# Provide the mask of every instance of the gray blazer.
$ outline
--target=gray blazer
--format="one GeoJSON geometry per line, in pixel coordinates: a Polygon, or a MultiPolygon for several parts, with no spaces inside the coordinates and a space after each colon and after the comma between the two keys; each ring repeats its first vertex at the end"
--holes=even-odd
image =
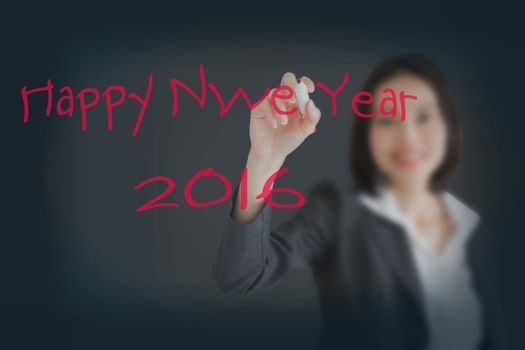
{"type": "MultiPolygon", "coordinates": [[[[313,273],[319,296],[324,323],[319,349],[426,349],[429,334],[423,312],[422,290],[409,249],[408,243],[401,227],[371,211],[357,200],[357,191],[351,187],[341,191],[332,181],[325,180],[315,185],[310,192],[306,204],[300,208],[294,218],[271,229],[272,207],[266,204],[256,220],[247,225],[238,224],[232,217],[238,186],[230,200],[227,216],[218,253],[212,268],[212,277],[220,290],[240,295],[262,291],[275,285],[292,269],[310,269],[313,273]]],[[[473,282],[482,306],[484,327],[484,338],[478,350],[504,350],[503,323],[497,287],[495,249],[497,241],[492,231],[481,222],[467,244],[467,255],[473,278],[473,282]]]]}

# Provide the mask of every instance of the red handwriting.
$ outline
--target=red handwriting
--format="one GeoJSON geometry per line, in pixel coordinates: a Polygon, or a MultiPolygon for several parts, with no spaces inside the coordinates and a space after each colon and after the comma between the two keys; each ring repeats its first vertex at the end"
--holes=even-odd
{"type": "MultiPolygon", "coordinates": [[[[132,135],[136,136],[139,130],[151,98],[153,79],[153,73],[150,73],[145,91],[142,95],[133,91],[128,93],[122,85],[112,85],[105,89],[102,94],[97,88],[92,87],[84,88],[75,96],[71,87],[65,85],[59,89],[59,97],[56,104],[56,111],[59,116],[67,116],[72,117],[75,110],[75,100],[78,100],[78,110],[80,110],[82,130],[86,132],[88,123],[88,111],[99,105],[103,98],[105,106],[107,119],[107,128],[110,132],[113,128],[113,111],[130,99],[140,105],[140,110],[136,118],[132,135]]],[[[181,80],[173,78],[170,83],[173,99],[171,114],[174,118],[178,114],[180,99],[179,93],[184,91],[197,102],[202,109],[206,106],[208,89],[213,93],[220,108],[220,116],[223,117],[241,97],[249,109],[255,108],[268,98],[271,105],[278,114],[287,115],[295,113],[297,108],[287,111],[278,107],[276,100],[286,100],[294,98],[294,90],[285,85],[274,89],[270,96],[270,88],[266,88],[264,93],[254,103],[242,87],[237,88],[231,99],[227,101],[215,83],[206,81],[204,65],[200,64],[199,69],[200,93],[196,92],[181,80]]],[[[371,92],[361,91],[355,94],[351,99],[351,106],[356,116],[363,118],[370,118],[375,116],[377,112],[366,114],[359,111],[359,106],[372,104],[375,98],[381,98],[380,105],[381,115],[395,117],[397,113],[397,104],[398,100],[401,107],[401,121],[406,120],[406,106],[407,100],[417,100],[416,96],[408,94],[401,90],[397,93],[392,89],[384,89],[382,97],[374,96],[371,92]],[[387,103],[391,105],[390,112],[385,107],[387,103]]],[[[41,93],[47,93],[46,117],[50,116],[53,108],[54,86],[50,78],[45,86],[27,90],[27,86],[22,87],[21,92],[24,109],[23,122],[29,123],[29,97],[34,94],[41,93]]],[[[337,112],[337,100],[343,90],[348,85],[349,75],[346,71],[342,83],[333,90],[320,81],[314,85],[331,97],[331,113],[335,116],[337,112]]]]}
{"type": "MultiPolygon", "coordinates": [[[[150,72],[148,84],[144,98],[137,93],[131,91],[126,97],[126,91],[124,87],[118,85],[108,87],[102,95],[106,102],[107,118],[107,124],[108,130],[112,130],[113,126],[113,109],[122,104],[127,99],[135,100],[141,107],[140,111],[137,118],[133,132],[133,137],[137,134],[145,112],[150,100],[153,80],[153,76],[150,72]],[[117,92],[119,96],[115,100],[113,92],[117,92]]],[[[76,98],[79,102],[77,107],[80,109],[82,130],[87,131],[87,111],[97,106],[100,100],[100,91],[96,88],[84,88],[77,94],[76,98]]],[[[47,92],[48,96],[46,111],[46,117],[50,116],[52,108],[54,86],[49,78],[46,87],[29,90],[24,86],[21,91],[24,108],[24,113],[23,122],[28,124],[29,118],[29,104],[28,99],[30,95],[40,92],[47,92]]],[[[60,116],[67,116],[72,117],[75,106],[72,88],[68,86],[64,86],[58,91],[65,94],[58,99],[57,106],[57,114],[60,116]],[[67,108],[64,108],[64,104],[67,104],[67,108]]]]}
{"type": "Polygon", "coordinates": [[[289,86],[285,85],[283,85],[274,90],[271,97],[271,104],[274,109],[278,114],[285,115],[289,115],[293,114],[298,111],[298,108],[295,108],[290,111],[285,111],[280,109],[275,100],[278,99],[284,99],[282,100],[290,99],[294,97],[294,92],[289,86]],[[283,90],[284,90],[289,93],[284,95],[278,93],[283,90]]]}
{"type": "MultiPolygon", "coordinates": [[[[225,175],[217,172],[212,168],[205,168],[194,175],[187,183],[183,191],[185,200],[189,206],[198,208],[212,206],[228,201],[232,194],[232,187],[231,183],[225,175]],[[219,179],[223,184],[225,188],[225,193],[220,198],[207,202],[198,202],[193,199],[192,194],[192,187],[203,177],[213,177],[219,179]]],[[[267,204],[273,207],[280,208],[294,208],[303,206],[305,202],[305,198],[299,191],[288,188],[272,188],[275,179],[287,173],[289,168],[282,168],[270,176],[263,186],[263,191],[255,198],[260,199],[264,199],[267,204]],[[274,193],[290,193],[297,197],[297,202],[290,204],[283,204],[275,202],[270,196],[274,193]]],[[[136,209],[137,213],[161,207],[179,207],[179,204],[174,202],[160,202],[174,191],[175,187],[175,182],[171,178],[163,176],[157,176],[146,180],[134,187],[134,190],[138,190],[147,185],[157,182],[165,183],[166,187],[161,193],[136,209]]],[[[239,187],[241,198],[241,211],[247,208],[247,174],[248,169],[244,168],[241,174],[241,179],[239,187]]]]}

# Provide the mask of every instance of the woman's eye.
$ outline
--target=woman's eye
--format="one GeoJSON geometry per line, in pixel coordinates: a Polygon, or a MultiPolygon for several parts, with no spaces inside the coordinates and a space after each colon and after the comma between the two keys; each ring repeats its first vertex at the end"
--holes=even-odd
{"type": "Polygon", "coordinates": [[[423,123],[424,123],[431,119],[432,115],[429,113],[424,113],[418,116],[418,122],[423,123]]]}
{"type": "Polygon", "coordinates": [[[382,117],[377,123],[378,125],[385,126],[389,126],[393,125],[394,122],[391,117],[382,117]]]}

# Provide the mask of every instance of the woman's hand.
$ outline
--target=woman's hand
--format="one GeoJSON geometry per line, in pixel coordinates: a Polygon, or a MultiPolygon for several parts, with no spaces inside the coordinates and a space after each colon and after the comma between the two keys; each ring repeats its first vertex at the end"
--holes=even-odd
{"type": "MultiPolygon", "coordinates": [[[[268,161],[283,162],[286,157],[292,152],[310,135],[315,132],[317,124],[321,117],[321,113],[310,98],[305,107],[305,116],[301,116],[299,111],[288,115],[281,115],[271,106],[271,99],[274,88],[268,95],[264,101],[251,111],[250,128],[250,133],[251,147],[250,154],[257,159],[268,161]]],[[[296,98],[295,97],[288,99],[274,99],[280,110],[290,111],[298,107],[296,98]]],[[[280,86],[287,85],[294,91],[297,81],[295,74],[287,72],[283,75],[280,86]]],[[[315,86],[311,79],[307,77],[301,77],[302,81],[306,84],[309,93],[314,92],[315,86]]]]}
{"type": "MultiPolygon", "coordinates": [[[[263,102],[251,111],[250,132],[251,147],[246,164],[248,170],[247,187],[247,207],[241,211],[240,206],[241,199],[239,190],[235,203],[233,218],[238,224],[247,224],[253,222],[261,212],[265,199],[257,198],[270,176],[280,169],[286,158],[293,151],[310,135],[314,132],[321,115],[320,111],[310,99],[305,106],[305,116],[301,116],[298,111],[288,115],[279,115],[271,105],[271,98],[274,88],[263,102]]],[[[284,111],[289,111],[298,108],[296,98],[289,99],[275,99],[277,106],[284,111]]],[[[282,76],[281,85],[288,85],[293,91],[297,83],[295,75],[291,73],[287,73],[282,76]]],[[[309,93],[314,92],[314,84],[308,77],[301,77],[306,85],[309,93]]]]}

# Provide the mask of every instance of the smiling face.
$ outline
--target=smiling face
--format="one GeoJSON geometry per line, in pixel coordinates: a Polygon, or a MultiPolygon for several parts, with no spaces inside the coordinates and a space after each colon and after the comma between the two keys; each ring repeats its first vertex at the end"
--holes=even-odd
{"type": "MultiPolygon", "coordinates": [[[[428,188],[432,175],[442,162],[445,155],[447,140],[447,130],[436,92],[426,81],[413,74],[401,73],[379,84],[373,94],[375,98],[373,107],[377,114],[371,121],[369,138],[370,148],[373,159],[377,167],[386,178],[388,183],[395,186],[424,186],[428,188]],[[406,119],[401,121],[401,108],[399,98],[396,117],[381,115],[380,110],[381,96],[387,96],[382,93],[387,88],[393,89],[398,95],[401,90],[408,94],[417,96],[417,101],[406,100],[406,119]]],[[[385,109],[391,110],[388,102],[385,109]]]]}

